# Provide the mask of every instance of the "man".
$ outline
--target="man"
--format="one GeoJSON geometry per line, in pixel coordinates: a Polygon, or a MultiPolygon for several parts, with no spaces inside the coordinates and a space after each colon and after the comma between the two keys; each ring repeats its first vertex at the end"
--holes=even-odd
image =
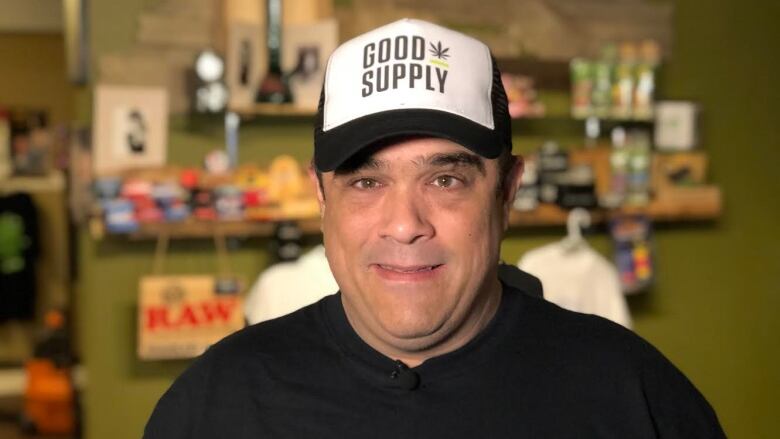
{"type": "Polygon", "coordinates": [[[212,347],[174,383],[158,404],[146,428],[146,438],[367,438],[518,438],[724,438],[714,412],[692,384],[656,350],[629,331],[598,317],[573,313],[500,283],[497,272],[501,239],[523,165],[511,155],[511,139],[506,97],[488,47],[465,35],[418,20],[401,20],[351,40],[336,50],[329,61],[316,129],[312,181],[317,185],[326,255],[341,292],[286,316],[249,327],[212,347]]]}

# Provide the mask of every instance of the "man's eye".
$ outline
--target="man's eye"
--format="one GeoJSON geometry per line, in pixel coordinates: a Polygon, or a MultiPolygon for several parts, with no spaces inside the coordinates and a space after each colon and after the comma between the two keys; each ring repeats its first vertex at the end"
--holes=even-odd
{"type": "Polygon", "coordinates": [[[379,184],[376,180],[369,178],[360,178],[352,183],[352,186],[358,189],[373,189],[378,188],[379,184]]]}
{"type": "Polygon", "coordinates": [[[433,183],[437,186],[443,188],[452,188],[457,186],[461,181],[455,177],[448,175],[443,175],[435,178],[433,183]]]}

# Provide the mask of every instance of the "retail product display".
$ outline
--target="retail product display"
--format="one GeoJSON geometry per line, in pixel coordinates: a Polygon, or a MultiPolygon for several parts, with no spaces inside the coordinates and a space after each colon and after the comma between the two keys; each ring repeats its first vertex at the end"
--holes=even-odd
{"type": "Polygon", "coordinates": [[[617,269],[596,251],[590,247],[582,237],[580,227],[587,224],[588,218],[585,223],[580,223],[582,215],[588,216],[587,212],[578,209],[569,214],[568,235],[564,240],[535,249],[525,253],[518,263],[519,268],[539,278],[543,286],[545,299],[569,310],[598,315],[630,328],[631,320],[627,305],[623,296],[617,269]]]}
{"type": "Polygon", "coordinates": [[[202,275],[155,275],[142,277],[139,284],[138,337],[138,356],[143,359],[157,359],[190,358],[199,355],[212,344],[244,326],[240,288],[235,280],[202,275]]]}
{"type": "Polygon", "coordinates": [[[24,396],[24,408],[20,417],[22,429],[31,434],[72,435],[77,431],[78,416],[77,411],[76,393],[72,371],[75,361],[66,325],[64,313],[58,310],[50,310],[44,316],[44,328],[37,340],[33,357],[25,363],[26,386],[24,396]]]}
{"type": "Polygon", "coordinates": [[[200,53],[197,58],[195,64],[195,71],[199,81],[195,91],[195,111],[215,113],[224,110],[227,104],[228,98],[228,90],[223,81],[224,65],[223,59],[211,50],[207,50],[200,53]]]}
{"type": "Polygon", "coordinates": [[[513,206],[514,209],[520,211],[533,211],[539,204],[539,188],[538,165],[538,159],[536,154],[524,157],[524,172],[522,178],[521,185],[516,194],[513,206]]]}
{"type": "Polygon", "coordinates": [[[616,127],[612,133],[612,152],[610,158],[611,174],[610,191],[602,201],[605,206],[615,207],[620,205],[637,206],[646,205],[650,199],[650,183],[651,153],[649,137],[644,131],[632,131],[628,133],[621,127],[616,127]]]}
{"type": "Polygon", "coordinates": [[[543,117],[545,113],[545,108],[544,104],[538,101],[538,93],[535,87],[533,78],[526,76],[507,73],[502,73],[501,78],[503,84],[506,92],[509,105],[509,113],[512,118],[531,117],[543,117]]]}
{"type": "Polygon", "coordinates": [[[228,169],[224,153],[220,151],[209,154],[206,160],[206,170],[169,168],[130,172],[121,177],[100,177],[95,182],[95,190],[103,216],[106,230],[110,233],[131,233],[137,231],[142,224],[191,221],[277,221],[316,217],[319,211],[315,196],[306,181],[299,163],[289,156],[280,156],[273,160],[267,170],[251,165],[241,166],[232,171],[228,169]]]}
{"type": "Polygon", "coordinates": [[[656,114],[655,139],[655,144],[658,149],[662,151],[687,151],[693,149],[696,145],[698,140],[697,123],[697,118],[699,110],[697,105],[692,102],[680,101],[664,101],[656,104],[655,108],[656,114]]]}
{"type": "Polygon", "coordinates": [[[266,10],[267,44],[269,56],[267,71],[261,81],[257,93],[256,102],[265,102],[278,104],[291,102],[292,98],[288,81],[288,75],[282,72],[281,62],[282,52],[282,9],[283,5],[281,0],[266,0],[266,10]]]}
{"type": "Polygon", "coordinates": [[[572,91],[572,115],[576,118],[584,118],[593,116],[601,118],[647,120],[652,119],[654,100],[656,71],[660,62],[660,49],[658,44],[648,40],[636,45],[630,42],[623,42],[619,48],[609,44],[603,48],[601,58],[594,60],[579,58],[573,59],[570,64],[572,91]]]}
{"type": "Polygon", "coordinates": [[[546,203],[554,203],[558,198],[558,179],[569,167],[568,153],[560,147],[557,143],[548,141],[543,144],[538,155],[539,196],[540,201],[546,203]]]}
{"type": "Polygon", "coordinates": [[[651,230],[651,223],[648,218],[641,216],[621,216],[613,219],[610,223],[610,231],[615,247],[615,259],[619,272],[621,287],[625,293],[630,294],[644,291],[652,284],[654,276],[652,235],[651,230]]]}
{"type": "Polygon", "coordinates": [[[49,126],[47,114],[42,111],[17,111],[11,113],[10,123],[11,133],[11,158],[14,175],[30,175],[37,176],[46,175],[53,167],[52,159],[54,144],[54,134],[49,126]]]}

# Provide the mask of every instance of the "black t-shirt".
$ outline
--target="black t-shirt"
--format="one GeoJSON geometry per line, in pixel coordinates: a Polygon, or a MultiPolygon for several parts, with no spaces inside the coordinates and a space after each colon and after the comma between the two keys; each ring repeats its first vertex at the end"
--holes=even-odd
{"type": "Polygon", "coordinates": [[[398,365],[363,342],[348,323],[338,293],[287,316],[248,327],[213,346],[187,369],[161,398],[146,427],[145,439],[210,438],[561,438],[721,438],[725,436],[711,407],[693,385],[658,351],[630,331],[599,317],[566,311],[546,301],[506,287],[496,316],[477,337],[456,351],[428,360],[414,369],[420,383],[413,389],[395,374],[398,365]]]}

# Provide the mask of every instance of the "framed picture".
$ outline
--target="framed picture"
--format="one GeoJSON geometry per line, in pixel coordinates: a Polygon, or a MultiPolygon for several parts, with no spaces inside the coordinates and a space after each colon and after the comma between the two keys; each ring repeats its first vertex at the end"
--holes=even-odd
{"type": "Polygon", "coordinates": [[[258,24],[242,22],[234,22],[229,24],[228,33],[228,42],[225,81],[230,93],[229,108],[238,108],[252,105],[255,101],[255,95],[262,75],[267,63],[267,48],[265,42],[264,28],[258,24]]]}
{"type": "Polygon", "coordinates": [[[93,135],[94,170],[96,176],[112,175],[128,169],[163,166],[166,162],[168,134],[168,97],[166,88],[158,87],[99,85],[95,91],[93,135]]]}
{"type": "Polygon", "coordinates": [[[289,82],[295,106],[315,111],[317,107],[324,77],[325,68],[329,57],[338,45],[338,24],[336,19],[326,19],[313,24],[286,25],[283,30],[282,43],[282,71],[289,76],[289,82]]]}

